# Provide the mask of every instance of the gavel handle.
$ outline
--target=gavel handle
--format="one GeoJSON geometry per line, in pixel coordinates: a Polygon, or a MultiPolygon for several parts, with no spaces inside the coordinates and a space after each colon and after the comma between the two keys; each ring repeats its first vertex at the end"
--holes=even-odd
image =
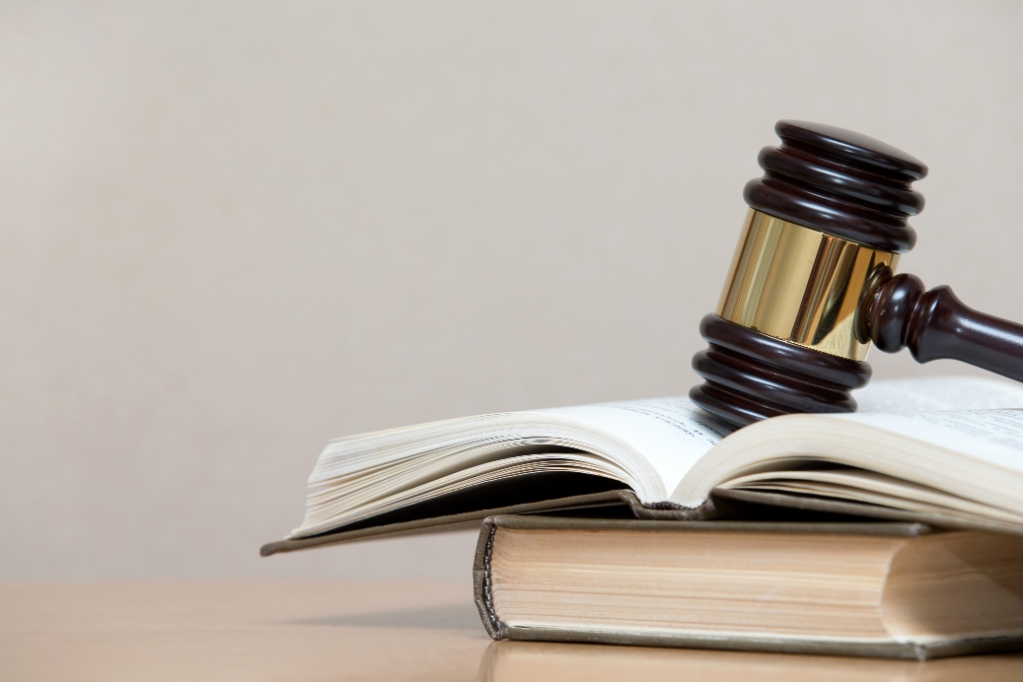
{"type": "Polygon", "coordinates": [[[1018,381],[1023,381],[1023,325],[975,311],[963,304],[947,285],[926,291],[920,278],[907,274],[892,276],[889,271],[874,279],[873,286],[862,300],[860,311],[866,327],[862,329],[880,350],[891,353],[908,347],[916,360],[922,363],[937,359],[956,359],[1018,381]]]}

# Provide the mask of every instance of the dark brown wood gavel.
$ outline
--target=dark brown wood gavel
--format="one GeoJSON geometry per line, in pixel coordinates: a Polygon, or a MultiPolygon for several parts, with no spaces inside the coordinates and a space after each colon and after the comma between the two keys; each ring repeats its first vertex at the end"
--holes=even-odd
{"type": "Polygon", "coordinates": [[[716,313],[704,316],[699,329],[709,348],[694,355],[693,368],[706,382],[690,390],[690,397],[702,408],[738,426],[778,415],[803,412],[852,412],[857,406],[849,391],[867,384],[872,370],[864,360],[871,343],[886,353],[908,348],[918,362],[952,358],[1023,382],[1023,326],[972,310],[960,302],[947,285],[926,291],[919,277],[894,273],[900,255],[912,249],[917,236],[906,220],[923,209],[924,197],[910,185],[925,176],[928,168],[917,159],[873,138],[832,126],[798,121],[780,121],[775,128],[782,146],[764,148],[757,159],[765,174],[747,183],[743,195],[750,208],[716,313]]]}

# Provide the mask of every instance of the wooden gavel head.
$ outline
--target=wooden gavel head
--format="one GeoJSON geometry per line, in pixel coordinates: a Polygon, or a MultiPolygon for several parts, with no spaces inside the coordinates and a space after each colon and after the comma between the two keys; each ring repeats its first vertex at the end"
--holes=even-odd
{"type": "Polygon", "coordinates": [[[908,348],[917,362],[953,358],[1023,382],[1023,326],[963,306],[947,285],[925,291],[921,280],[910,274],[893,275],[900,255],[912,248],[916,235],[905,220],[921,211],[925,200],[909,186],[928,173],[924,163],[882,142],[847,130],[814,123],[781,120],[774,128],[783,141],[779,148],[764,147],[758,158],[765,175],[746,184],[743,196],[750,207],[716,313],[702,318],[700,331],[710,348],[693,356],[693,368],[706,382],[690,390],[690,398],[705,410],[737,425],[795,412],[851,412],[857,407],[849,391],[865,385],[872,372],[864,360],[871,344],[886,353],[908,348]]]}
{"type": "MultiPolygon", "coordinates": [[[[822,124],[782,120],[774,127],[782,146],[763,148],[757,160],[766,173],[746,185],[743,196],[750,207],[716,313],[703,318],[699,331],[710,347],[693,357],[693,368],[706,382],[691,389],[690,396],[700,407],[738,426],[769,417],[796,412],[848,412],[856,409],[850,390],[866,385],[872,373],[865,359],[872,337],[885,325],[870,325],[879,288],[891,282],[900,254],[910,251],[917,236],[906,220],[922,210],[925,199],[909,185],[927,175],[927,167],[917,159],[882,142],[854,132],[822,124]]],[[[887,343],[901,348],[905,341],[902,326],[889,324],[887,343]]],[[[918,280],[911,278],[900,282],[918,295],[923,292],[918,280]]]]}

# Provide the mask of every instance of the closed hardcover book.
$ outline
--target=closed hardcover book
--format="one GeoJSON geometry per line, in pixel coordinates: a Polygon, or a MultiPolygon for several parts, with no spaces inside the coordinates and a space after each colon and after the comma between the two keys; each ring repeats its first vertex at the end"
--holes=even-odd
{"type": "Polygon", "coordinates": [[[924,659],[1023,648],[1023,537],[975,530],[939,531],[917,523],[811,523],[703,522],[594,519],[546,516],[495,516],[484,521],[473,567],[476,601],[484,625],[493,639],[626,644],[924,659]]]}

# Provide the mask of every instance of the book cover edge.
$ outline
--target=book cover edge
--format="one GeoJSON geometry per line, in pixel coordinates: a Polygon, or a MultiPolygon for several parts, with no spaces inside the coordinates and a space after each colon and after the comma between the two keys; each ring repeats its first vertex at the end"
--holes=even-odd
{"type": "Polygon", "coordinates": [[[798,654],[837,655],[845,656],[908,659],[922,661],[962,655],[1014,651],[1023,648],[1023,636],[1018,635],[955,640],[931,644],[900,642],[840,641],[817,639],[756,638],[745,635],[713,635],[634,634],[548,628],[527,628],[516,626],[504,626],[501,639],[516,641],[536,641],[586,643],[675,648],[687,648],[798,654]]]}
{"type": "Polygon", "coordinates": [[[631,509],[640,503],[631,490],[614,490],[604,492],[559,498],[449,515],[425,518],[346,531],[342,529],[306,538],[280,540],[262,545],[260,555],[265,556],[340,543],[382,537],[398,537],[431,532],[440,532],[462,529],[477,529],[486,517],[504,514],[536,513],[604,506],[628,505],[631,509]]]}

